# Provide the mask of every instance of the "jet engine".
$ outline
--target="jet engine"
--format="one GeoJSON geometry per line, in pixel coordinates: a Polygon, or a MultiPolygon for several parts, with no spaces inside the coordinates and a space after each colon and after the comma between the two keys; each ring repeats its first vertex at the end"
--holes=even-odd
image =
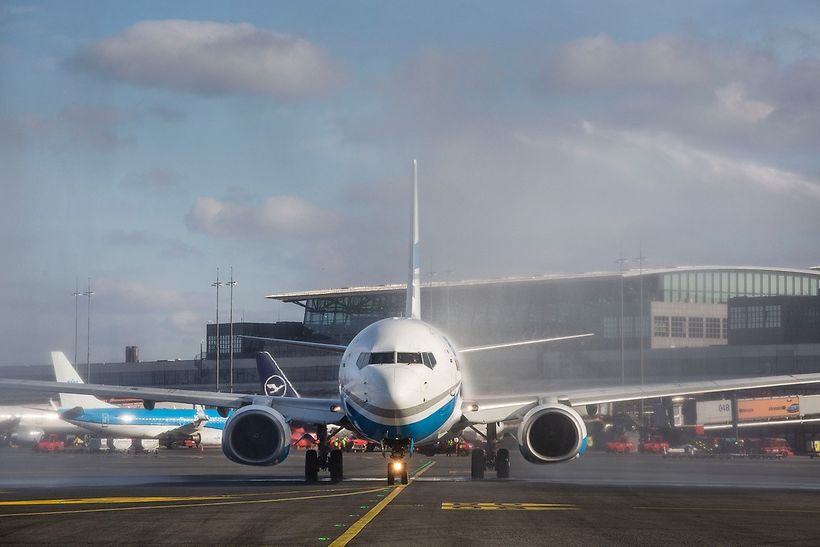
{"type": "Polygon", "coordinates": [[[222,436],[222,448],[225,456],[236,463],[261,466],[273,465],[283,462],[289,453],[291,432],[288,424],[284,417],[277,411],[270,407],[262,405],[250,405],[241,408],[236,411],[227,419],[222,436]]]}
{"type": "Polygon", "coordinates": [[[584,421],[576,411],[566,405],[555,403],[536,406],[523,417],[518,430],[519,449],[525,459],[532,463],[540,464],[559,463],[573,458],[585,452],[587,440],[587,431],[584,421]]]}

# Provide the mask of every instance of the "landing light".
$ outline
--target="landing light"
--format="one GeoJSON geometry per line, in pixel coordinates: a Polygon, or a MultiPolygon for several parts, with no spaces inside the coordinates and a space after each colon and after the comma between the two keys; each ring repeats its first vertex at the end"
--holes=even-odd
{"type": "Polygon", "coordinates": [[[330,411],[336,413],[340,413],[342,412],[342,408],[340,404],[332,404],[330,407],[330,411]]]}
{"type": "Polygon", "coordinates": [[[403,466],[402,462],[397,462],[399,461],[395,462],[392,465],[394,471],[401,471],[403,467],[403,466]]]}

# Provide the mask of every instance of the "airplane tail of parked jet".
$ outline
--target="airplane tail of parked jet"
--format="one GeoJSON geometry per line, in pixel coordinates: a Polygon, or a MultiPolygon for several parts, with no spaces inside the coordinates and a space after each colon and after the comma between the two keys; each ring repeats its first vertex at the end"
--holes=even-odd
{"type": "MultiPolygon", "coordinates": [[[[51,352],[55,375],[57,382],[71,383],[76,384],[83,384],[83,381],[63,352],[51,352]]],[[[64,393],[59,393],[62,409],[68,409],[76,407],[95,408],[111,408],[116,406],[102,401],[91,395],[64,393]]]]}
{"type": "Polygon", "coordinates": [[[259,352],[256,357],[257,367],[262,390],[263,393],[268,396],[291,397],[299,398],[300,394],[293,386],[285,374],[278,365],[269,352],[259,352]]]}

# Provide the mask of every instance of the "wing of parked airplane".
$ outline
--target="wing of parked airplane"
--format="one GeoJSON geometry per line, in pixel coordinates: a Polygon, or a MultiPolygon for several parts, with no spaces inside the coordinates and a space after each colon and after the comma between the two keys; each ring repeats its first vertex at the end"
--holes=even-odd
{"type": "Polygon", "coordinates": [[[472,423],[485,423],[509,421],[519,419],[537,405],[550,402],[562,403],[577,407],[588,405],[698,394],[741,391],[751,389],[768,388],[812,384],[820,384],[820,374],[811,374],[772,376],[701,381],[680,383],[652,384],[566,390],[511,397],[493,397],[465,400],[462,407],[464,417],[472,423]]]}
{"type": "Polygon", "coordinates": [[[339,398],[311,398],[275,397],[246,394],[143,387],[90,384],[81,384],[26,380],[0,379],[0,388],[44,392],[86,394],[104,398],[119,397],[128,397],[152,401],[175,402],[227,408],[237,408],[251,404],[264,404],[277,410],[288,419],[302,422],[336,424],[344,418],[339,398]]]}
{"type": "Polygon", "coordinates": [[[188,437],[195,434],[208,422],[208,418],[203,409],[200,405],[197,405],[197,413],[195,418],[191,422],[167,431],[161,434],[160,437],[188,437]]]}

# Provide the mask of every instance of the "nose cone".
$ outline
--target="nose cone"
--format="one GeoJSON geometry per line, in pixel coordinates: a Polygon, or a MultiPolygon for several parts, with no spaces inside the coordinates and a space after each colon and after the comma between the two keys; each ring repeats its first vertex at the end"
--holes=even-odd
{"type": "Polygon", "coordinates": [[[406,365],[382,365],[367,367],[367,387],[368,397],[373,404],[387,410],[408,409],[423,403],[422,381],[418,374],[406,365]]]}

